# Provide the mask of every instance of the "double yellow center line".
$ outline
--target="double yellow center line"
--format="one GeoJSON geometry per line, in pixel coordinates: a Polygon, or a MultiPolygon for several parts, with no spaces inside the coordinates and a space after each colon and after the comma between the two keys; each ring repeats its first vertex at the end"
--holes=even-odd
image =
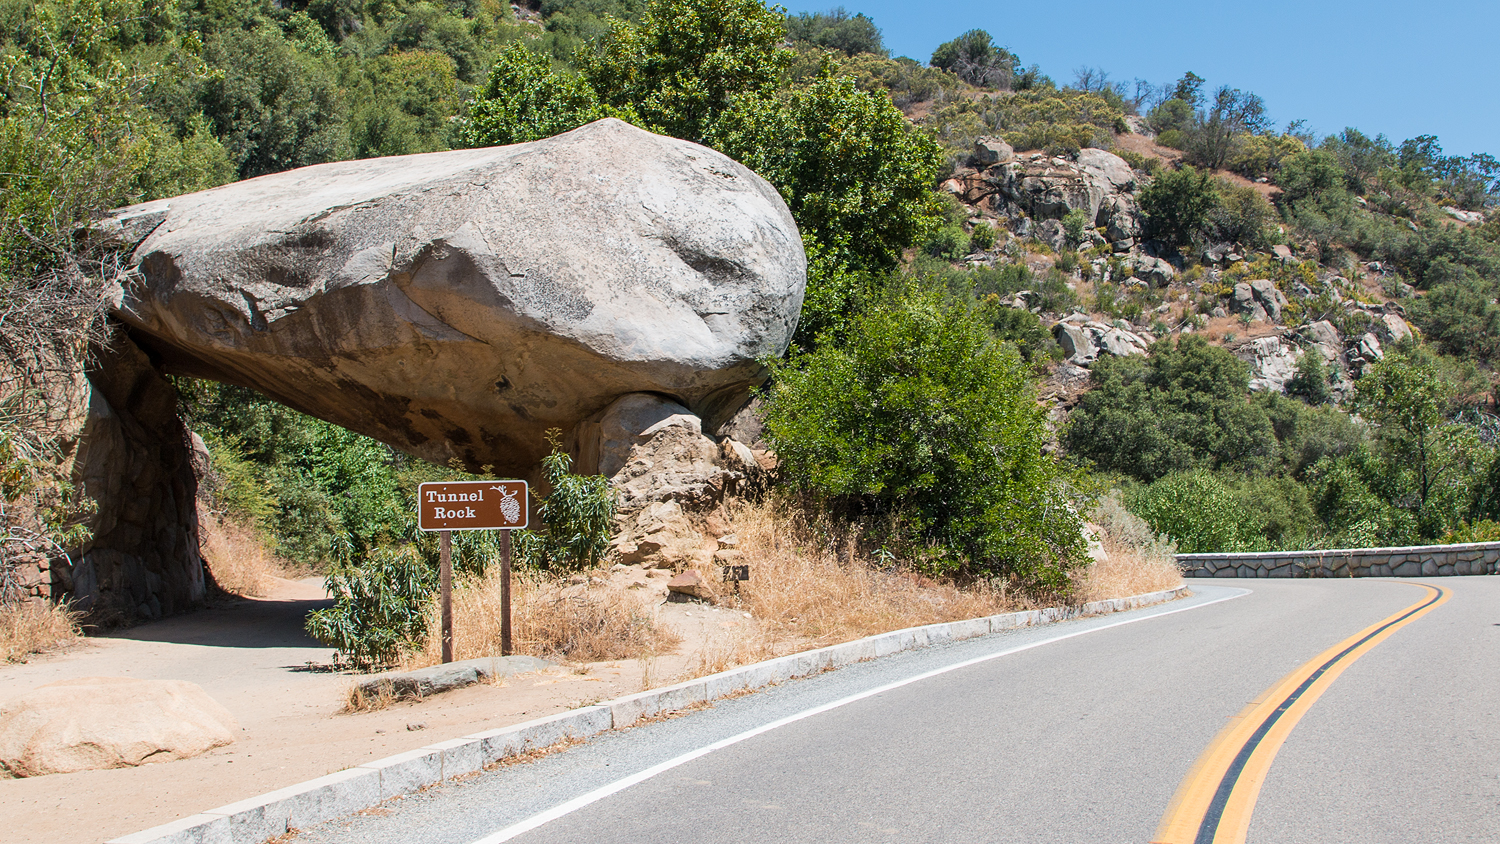
{"type": "Polygon", "coordinates": [[[1234,717],[1200,756],[1175,793],[1151,844],[1241,844],[1245,841],[1256,799],[1276,754],[1298,721],[1346,668],[1393,633],[1448,600],[1448,591],[1424,584],[1415,584],[1428,592],[1425,598],[1326,650],[1292,672],[1234,717]]]}

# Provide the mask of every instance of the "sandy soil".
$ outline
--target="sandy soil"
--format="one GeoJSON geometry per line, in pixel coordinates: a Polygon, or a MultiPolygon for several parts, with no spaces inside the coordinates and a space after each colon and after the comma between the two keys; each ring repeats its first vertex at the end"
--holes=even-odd
{"type": "MultiPolygon", "coordinates": [[[[664,602],[665,586],[658,586],[658,621],[677,629],[684,642],[674,653],[651,659],[556,667],[373,712],[342,714],[345,694],[357,677],[325,670],[332,653],[302,633],[304,614],[327,603],[318,578],[281,582],[267,598],[242,601],[92,639],[68,652],[41,656],[26,664],[0,667],[0,702],[56,680],[95,676],[124,676],[195,681],[236,716],[243,730],[239,741],[196,758],[129,768],[0,781],[0,809],[6,842],[99,842],[420,746],[530,719],[672,682],[722,651],[754,622],[731,610],[664,602]]],[[[640,580],[639,572],[622,570],[610,579],[640,580]]]]}

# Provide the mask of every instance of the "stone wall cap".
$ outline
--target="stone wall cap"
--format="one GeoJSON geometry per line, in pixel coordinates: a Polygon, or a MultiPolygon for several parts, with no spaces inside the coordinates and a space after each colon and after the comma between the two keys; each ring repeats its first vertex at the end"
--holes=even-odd
{"type": "Polygon", "coordinates": [[[1459,552],[1469,550],[1483,550],[1500,549],[1500,542],[1481,542],[1438,545],[1381,547],[1283,551],[1204,553],[1176,554],[1178,562],[1213,559],[1244,560],[1267,559],[1289,557],[1321,557],[1335,555],[1354,555],[1369,556],[1459,552]]]}

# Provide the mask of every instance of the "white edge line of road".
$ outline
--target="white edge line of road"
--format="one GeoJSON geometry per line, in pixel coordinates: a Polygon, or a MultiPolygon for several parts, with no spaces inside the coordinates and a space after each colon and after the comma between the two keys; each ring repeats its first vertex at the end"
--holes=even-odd
{"type": "MultiPolygon", "coordinates": [[[[643,718],[700,703],[907,650],[1085,616],[1138,610],[1189,595],[1187,584],[1167,590],[1088,603],[1078,607],[1055,607],[903,629],[730,669],[717,674],[435,744],[357,766],[111,840],[108,844],[253,844],[356,813],[393,798],[484,769],[489,763],[570,738],[580,739],[633,725],[643,718]]],[[[1237,595],[1138,617],[1056,637],[942,669],[785,719],[676,759],[482,839],[485,843],[502,841],[696,757],[782,725],[907,683],[1049,642],[1226,600],[1237,595]]]]}
{"type": "Polygon", "coordinates": [[[476,840],[471,844],[500,844],[681,765],[711,753],[779,728],[883,693],[981,663],[1072,638],[1168,615],[1197,609],[1250,594],[1250,589],[1237,588],[1237,593],[1188,606],[1162,610],[1098,626],[1054,636],[963,661],[897,681],[795,713],[763,725],[717,741],[658,764],[599,788],[476,840]]]}

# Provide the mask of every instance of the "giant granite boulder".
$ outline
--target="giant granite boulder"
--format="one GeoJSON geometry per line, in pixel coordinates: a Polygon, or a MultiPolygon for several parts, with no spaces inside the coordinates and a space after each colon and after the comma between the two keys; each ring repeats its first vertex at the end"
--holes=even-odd
{"type": "Polygon", "coordinates": [[[805,284],[805,259],[797,228],[775,188],[720,153],[608,119],[544,141],[513,146],[324,164],[115,211],[104,229],[132,251],[132,269],[115,294],[115,313],[167,371],[244,385],[300,410],[443,464],[456,458],[473,469],[487,464],[504,473],[529,474],[545,450],[546,428],[572,429],[627,393],[657,393],[692,411],[711,430],[735,411],[765,374],[757,359],[784,351],[795,328],[805,284]]]}

